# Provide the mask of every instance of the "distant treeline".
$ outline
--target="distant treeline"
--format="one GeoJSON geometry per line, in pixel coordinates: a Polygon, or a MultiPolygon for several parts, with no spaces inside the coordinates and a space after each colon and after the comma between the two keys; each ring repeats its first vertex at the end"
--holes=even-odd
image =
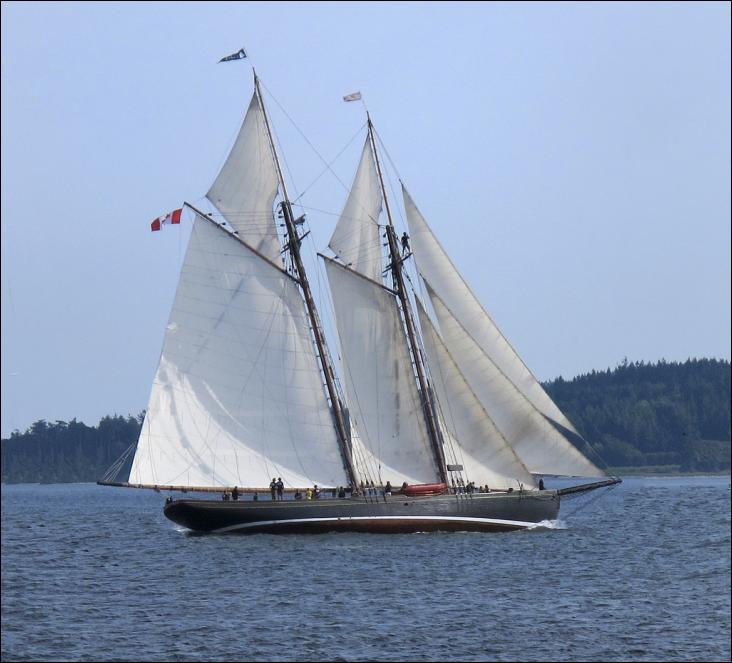
{"type": "MultiPolygon", "coordinates": [[[[654,364],[625,361],[615,368],[579,376],[569,381],[559,378],[543,386],[597,453],[589,453],[591,460],[614,468],[652,466],[660,470],[691,472],[730,471],[730,363],[724,360],[694,359],[682,363],[661,361],[654,364]]],[[[137,440],[143,419],[141,414],[136,417],[105,416],[95,428],[76,421],[36,422],[23,433],[15,431],[1,443],[2,483],[38,482],[89,482],[101,478],[112,464],[137,440]]]]}
{"type": "Polygon", "coordinates": [[[96,427],[91,427],[75,420],[50,423],[43,420],[37,421],[24,432],[14,431],[9,439],[1,439],[2,483],[46,483],[91,482],[101,478],[106,472],[138,438],[144,413],[136,417],[104,416],[96,427]]]}
{"type": "Polygon", "coordinates": [[[615,368],[579,376],[569,381],[559,378],[544,385],[547,392],[606,463],[613,467],[653,466],[687,472],[730,471],[730,364],[727,360],[705,359],[691,359],[682,363],[661,361],[657,363],[631,362],[625,360],[615,368]]]}

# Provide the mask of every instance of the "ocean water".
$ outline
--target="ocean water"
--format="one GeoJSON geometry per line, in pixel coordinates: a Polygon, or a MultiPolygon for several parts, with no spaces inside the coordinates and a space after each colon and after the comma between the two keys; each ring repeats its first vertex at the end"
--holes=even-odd
{"type": "Polygon", "coordinates": [[[528,531],[497,534],[315,535],[190,535],[162,517],[163,494],[83,484],[2,486],[2,660],[171,660],[262,661],[266,660],[629,661],[730,661],[730,477],[687,477],[683,478],[631,478],[598,499],[588,497],[563,501],[560,521],[528,531]]]}

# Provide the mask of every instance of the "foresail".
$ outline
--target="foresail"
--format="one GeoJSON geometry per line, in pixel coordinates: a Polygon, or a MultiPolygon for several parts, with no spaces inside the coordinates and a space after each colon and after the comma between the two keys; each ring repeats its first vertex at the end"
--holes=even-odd
{"type": "Polygon", "coordinates": [[[587,459],[513,383],[475,340],[431,287],[431,283],[427,283],[428,290],[437,318],[443,341],[455,363],[487,413],[521,460],[532,473],[578,476],[603,476],[603,472],[587,459]]]}
{"type": "Polygon", "coordinates": [[[206,196],[223,215],[228,223],[246,243],[273,261],[278,261],[281,249],[272,210],[278,186],[278,177],[266,129],[263,110],[255,92],[252,99],[237,138],[225,163],[206,196]]]}
{"type": "Polygon", "coordinates": [[[348,485],[330,411],[324,393],[302,298],[294,280],[209,219],[196,215],[165,337],[163,349],[129,479],[134,484],[266,487],[273,477],[281,477],[287,487],[348,485]]]}
{"type": "Polygon", "coordinates": [[[342,213],[328,245],[345,265],[375,281],[380,281],[383,268],[378,221],[382,205],[382,196],[370,141],[367,136],[360,162],[348,197],[342,213]]]}
{"type": "Polygon", "coordinates": [[[463,376],[418,299],[416,299],[425,351],[435,393],[440,404],[443,428],[451,442],[444,451],[450,462],[463,465],[467,479],[479,485],[487,485],[492,488],[517,488],[519,484],[527,488],[535,487],[535,480],[493,422],[463,376]],[[451,453],[455,458],[449,459],[451,453]]]}
{"type": "Polygon", "coordinates": [[[510,380],[540,412],[576,434],[574,427],[552,400],[506,339],[465,282],[432,232],[407,191],[402,184],[406,215],[411,235],[411,245],[419,272],[435,291],[481,348],[510,380]]]}
{"type": "Polygon", "coordinates": [[[438,472],[435,466],[406,341],[395,297],[389,290],[330,259],[325,259],[340,342],[343,370],[351,421],[362,444],[378,462],[378,475],[381,481],[398,485],[405,481],[409,483],[430,483],[438,480],[438,472]]]}

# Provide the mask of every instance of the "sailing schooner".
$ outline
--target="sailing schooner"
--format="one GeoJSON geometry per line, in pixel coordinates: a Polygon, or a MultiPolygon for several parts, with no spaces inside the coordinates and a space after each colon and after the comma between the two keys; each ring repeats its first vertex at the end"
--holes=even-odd
{"type": "MultiPolygon", "coordinates": [[[[392,532],[521,529],[557,517],[563,491],[539,489],[537,474],[601,477],[604,473],[577,448],[590,449],[503,336],[451,262],[402,183],[403,201],[412,244],[400,250],[371,117],[367,114],[367,134],[355,178],[329,244],[333,257],[321,254],[330,286],[342,366],[341,389],[301,256],[301,219],[295,218],[256,73],[253,96],[233,148],[205,198],[217,213],[207,213],[187,203],[194,220],[144,422],[126,481],[101,480],[104,485],[259,496],[278,476],[286,487],[288,499],[204,499],[168,499],[163,511],[168,518],[192,530],[211,532],[314,532],[336,530],[392,532]],[[405,265],[413,259],[427,297],[410,290],[405,265]],[[295,499],[313,485],[333,496],[310,500],[295,499]],[[277,217],[287,231],[284,247],[278,237],[277,217]]],[[[620,482],[612,477],[573,488],[574,493],[620,482]]]]}

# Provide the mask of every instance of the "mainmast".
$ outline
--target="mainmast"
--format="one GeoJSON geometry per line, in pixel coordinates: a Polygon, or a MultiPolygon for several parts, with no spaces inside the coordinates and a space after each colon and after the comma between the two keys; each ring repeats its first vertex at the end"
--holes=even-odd
{"type": "Polygon", "coordinates": [[[298,234],[285,180],[283,176],[264,103],[258,76],[254,73],[254,80],[257,97],[261,106],[265,124],[280,184],[283,199],[280,205],[288,235],[288,248],[293,259],[299,283],[304,297],[321,367],[324,375],[342,455],[345,470],[353,488],[357,487],[356,475],[352,460],[349,434],[336,388],[334,374],[327,352],[326,343],[300,253],[300,245],[301,239],[298,234]]]}
{"type": "Polygon", "coordinates": [[[404,282],[402,271],[402,258],[399,251],[396,234],[385,187],[374,135],[372,122],[367,111],[368,131],[388,220],[386,231],[390,255],[392,274],[396,292],[400,302],[406,328],[409,346],[419,383],[421,404],[440,477],[443,482],[448,483],[447,469],[442,445],[442,441],[424,368],[423,358],[418,345],[411,306],[404,282]]]}

